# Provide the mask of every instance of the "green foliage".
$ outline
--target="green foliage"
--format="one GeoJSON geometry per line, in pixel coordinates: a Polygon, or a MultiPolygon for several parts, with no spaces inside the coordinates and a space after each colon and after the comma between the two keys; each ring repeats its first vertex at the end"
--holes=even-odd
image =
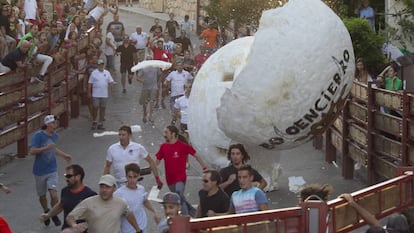
{"type": "Polygon", "coordinates": [[[382,36],[376,34],[371,28],[368,23],[365,19],[355,18],[349,18],[343,20],[344,23],[350,34],[352,41],[355,54],[355,58],[363,58],[365,61],[367,66],[372,73],[377,73],[383,66],[386,62],[386,59],[381,50],[382,44],[385,42],[382,36]]]}
{"type": "Polygon", "coordinates": [[[237,28],[242,25],[250,24],[253,25],[258,25],[258,24],[262,11],[268,9],[276,7],[279,3],[275,0],[264,1],[262,0],[224,0],[211,0],[209,5],[204,6],[204,10],[208,13],[209,16],[217,20],[218,24],[227,26],[232,20],[237,28]]]}

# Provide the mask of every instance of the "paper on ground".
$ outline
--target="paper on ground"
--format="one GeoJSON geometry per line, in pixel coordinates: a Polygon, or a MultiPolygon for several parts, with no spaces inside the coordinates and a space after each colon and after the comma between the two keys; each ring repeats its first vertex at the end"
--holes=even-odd
{"type": "MultiPolygon", "coordinates": [[[[101,133],[93,133],[93,137],[98,137],[114,135],[118,135],[118,132],[114,131],[105,131],[101,133]]],[[[134,133],[138,132],[142,132],[142,128],[138,125],[132,125],[131,128],[132,132],[134,133]]]]}
{"type": "Polygon", "coordinates": [[[289,177],[288,176],[289,184],[289,189],[291,192],[298,193],[306,183],[302,176],[297,176],[299,177],[293,176],[289,177]]]}

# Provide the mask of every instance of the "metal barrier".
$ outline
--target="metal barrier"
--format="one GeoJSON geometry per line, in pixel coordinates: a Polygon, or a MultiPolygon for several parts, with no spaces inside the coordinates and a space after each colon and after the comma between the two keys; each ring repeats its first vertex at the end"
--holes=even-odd
{"type": "MultiPolygon", "coordinates": [[[[246,233],[250,232],[259,233],[275,232],[296,233],[324,233],[328,232],[337,233],[345,233],[356,229],[366,224],[352,207],[343,199],[339,198],[326,202],[319,200],[315,200],[299,203],[299,207],[270,210],[251,213],[192,219],[186,216],[181,216],[175,217],[169,220],[169,233],[198,233],[203,232],[226,233],[246,233]]],[[[359,205],[366,209],[373,214],[379,219],[400,211],[405,208],[414,205],[414,168],[410,167],[397,169],[399,176],[395,178],[369,187],[358,191],[351,194],[359,205]]]]}

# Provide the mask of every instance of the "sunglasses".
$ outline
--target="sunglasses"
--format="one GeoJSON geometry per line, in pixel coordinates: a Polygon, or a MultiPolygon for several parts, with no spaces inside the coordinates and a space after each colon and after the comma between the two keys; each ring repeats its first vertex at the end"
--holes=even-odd
{"type": "Polygon", "coordinates": [[[72,177],[76,175],[74,174],[64,174],[64,177],[68,179],[72,178],[72,177]]]}

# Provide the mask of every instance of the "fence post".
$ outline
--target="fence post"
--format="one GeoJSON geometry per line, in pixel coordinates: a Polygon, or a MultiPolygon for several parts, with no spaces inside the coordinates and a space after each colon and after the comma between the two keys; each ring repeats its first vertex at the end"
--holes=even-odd
{"type": "MultiPolygon", "coordinates": [[[[300,203],[299,205],[304,209],[305,213],[305,233],[326,233],[329,226],[329,220],[328,207],[326,203],[318,197],[316,198],[320,200],[308,200],[300,203]]],[[[312,195],[310,198],[314,197],[312,195]]]]}
{"type": "Polygon", "coordinates": [[[168,220],[169,230],[170,233],[190,233],[191,230],[190,225],[190,217],[188,216],[176,216],[168,220]]]}

